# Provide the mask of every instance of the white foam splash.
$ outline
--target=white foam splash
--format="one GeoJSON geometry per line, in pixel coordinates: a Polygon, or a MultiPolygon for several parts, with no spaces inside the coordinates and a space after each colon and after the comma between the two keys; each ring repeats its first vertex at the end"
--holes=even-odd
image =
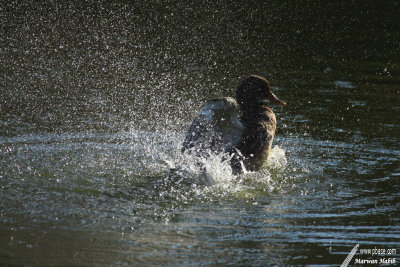
{"type": "Polygon", "coordinates": [[[207,189],[204,190],[231,193],[239,192],[248,189],[263,188],[261,189],[271,191],[275,188],[272,181],[274,177],[271,171],[281,170],[286,167],[287,161],[284,149],[280,148],[279,146],[275,146],[271,151],[270,157],[262,169],[256,172],[246,172],[242,175],[236,176],[232,174],[232,170],[228,160],[224,160],[228,156],[223,154],[210,155],[206,158],[196,158],[190,155],[182,154],[179,158],[173,159],[174,162],[170,161],[171,166],[178,168],[182,171],[181,174],[183,174],[190,180],[195,179],[194,182],[207,185],[207,189]]]}
{"type": "Polygon", "coordinates": [[[287,159],[285,154],[285,150],[281,148],[277,145],[275,145],[271,151],[268,159],[266,163],[267,167],[269,167],[275,169],[281,169],[286,167],[287,163],[287,159]]]}
{"type": "Polygon", "coordinates": [[[181,183],[190,184],[204,185],[206,190],[232,193],[237,192],[250,188],[266,188],[273,191],[272,181],[276,172],[286,167],[287,161],[285,151],[277,145],[272,149],[268,160],[261,170],[254,172],[247,172],[239,176],[234,176],[228,160],[225,160],[228,156],[224,154],[212,154],[202,158],[196,157],[187,153],[181,153],[180,149],[183,135],[174,133],[170,135],[168,133],[161,135],[161,134],[138,131],[134,130],[131,134],[134,139],[134,150],[142,161],[146,161],[139,166],[147,166],[148,170],[141,169],[140,173],[164,173],[173,172],[172,176],[181,183]]]}

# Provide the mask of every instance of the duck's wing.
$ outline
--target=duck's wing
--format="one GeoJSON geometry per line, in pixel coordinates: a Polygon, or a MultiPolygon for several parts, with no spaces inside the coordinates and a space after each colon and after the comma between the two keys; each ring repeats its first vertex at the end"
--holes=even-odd
{"type": "Polygon", "coordinates": [[[205,152],[211,152],[218,153],[227,151],[238,144],[245,128],[238,118],[238,106],[235,100],[231,98],[212,99],[204,105],[198,113],[191,125],[184,141],[182,151],[196,152],[202,154],[205,152]]]}
{"type": "Polygon", "coordinates": [[[207,103],[197,114],[196,118],[195,118],[190,126],[190,127],[183,143],[182,152],[184,152],[188,150],[191,150],[202,143],[202,139],[205,139],[205,137],[210,135],[210,122],[212,119],[213,114],[212,110],[205,110],[207,107],[207,103]]]}

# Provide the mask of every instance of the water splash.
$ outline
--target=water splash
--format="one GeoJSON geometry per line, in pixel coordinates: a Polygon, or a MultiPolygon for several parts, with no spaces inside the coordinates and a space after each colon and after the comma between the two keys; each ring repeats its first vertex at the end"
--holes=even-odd
{"type": "MultiPolygon", "coordinates": [[[[168,165],[171,171],[168,174],[168,178],[174,177],[174,179],[178,179],[179,183],[202,185],[205,193],[220,193],[224,195],[238,193],[244,190],[252,190],[271,191],[275,189],[274,182],[274,176],[278,173],[283,172],[287,164],[285,150],[276,145],[271,151],[270,157],[262,169],[257,172],[246,172],[242,175],[236,176],[232,174],[232,170],[228,159],[229,155],[224,153],[216,154],[211,154],[206,157],[198,157],[185,153],[164,153],[163,161],[168,165]]],[[[181,140],[175,140],[175,147],[179,147],[181,140]]]]}
{"type": "Polygon", "coordinates": [[[271,153],[266,163],[268,167],[275,169],[281,169],[285,168],[287,164],[287,160],[284,149],[277,145],[271,150],[270,154],[271,153]]]}

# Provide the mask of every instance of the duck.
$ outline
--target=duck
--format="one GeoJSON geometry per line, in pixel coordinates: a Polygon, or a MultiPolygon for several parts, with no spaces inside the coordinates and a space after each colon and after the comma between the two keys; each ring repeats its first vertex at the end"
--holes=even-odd
{"type": "Polygon", "coordinates": [[[273,92],[269,82],[265,77],[257,75],[251,75],[241,81],[236,91],[236,99],[229,97],[218,98],[210,100],[202,106],[190,126],[183,143],[181,151],[198,157],[208,157],[213,154],[225,153],[228,157],[223,159],[229,161],[233,174],[238,175],[248,171],[253,172],[259,171],[267,160],[270,153],[276,130],[276,117],[273,111],[269,106],[269,103],[285,106],[287,104],[278,98],[273,92]]]}

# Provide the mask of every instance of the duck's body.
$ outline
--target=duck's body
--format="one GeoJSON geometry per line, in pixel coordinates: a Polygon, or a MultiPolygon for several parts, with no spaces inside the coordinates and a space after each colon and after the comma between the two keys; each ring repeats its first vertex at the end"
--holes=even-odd
{"type": "Polygon", "coordinates": [[[234,174],[242,173],[244,169],[248,171],[255,171],[259,170],[268,158],[275,134],[276,126],[276,117],[272,110],[264,103],[266,99],[278,104],[285,105],[285,103],[277,98],[272,92],[268,82],[265,78],[253,75],[243,81],[238,88],[236,94],[237,102],[231,98],[213,99],[203,106],[191,126],[184,142],[182,152],[188,151],[193,154],[200,156],[205,156],[211,153],[217,153],[226,152],[231,155],[230,163],[234,174]],[[238,114],[239,106],[242,112],[240,120],[238,114]]]}
{"type": "Polygon", "coordinates": [[[236,147],[240,154],[234,155],[231,160],[232,169],[235,174],[242,172],[243,167],[248,171],[255,171],[259,170],[268,158],[272,145],[275,134],[276,126],[276,117],[272,110],[267,105],[257,105],[250,111],[245,112],[241,118],[244,124],[244,131],[240,141],[236,147]]]}

